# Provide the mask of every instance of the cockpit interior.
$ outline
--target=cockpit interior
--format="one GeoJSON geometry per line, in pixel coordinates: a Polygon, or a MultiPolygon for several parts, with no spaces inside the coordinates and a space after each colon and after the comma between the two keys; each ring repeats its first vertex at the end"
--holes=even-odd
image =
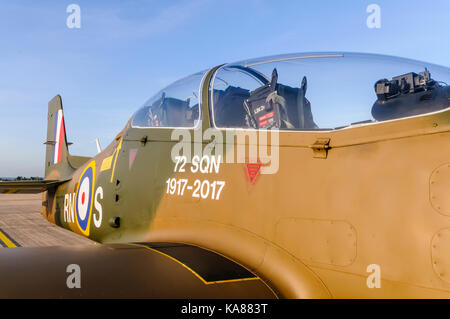
{"type": "Polygon", "coordinates": [[[201,116],[199,95],[204,84],[209,86],[209,100],[212,125],[219,128],[269,129],[292,130],[330,130],[424,114],[448,108],[450,104],[450,72],[448,68],[411,60],[384,56],[361,54],[337,54],[293,55],[263,58],[224,65],[218,68],[208,84],[203,82],[206,71],[200,72],[178,81],[159,92],[152,98],[135,114],[132,124],[136,127],[194,127],[201,116]]]}

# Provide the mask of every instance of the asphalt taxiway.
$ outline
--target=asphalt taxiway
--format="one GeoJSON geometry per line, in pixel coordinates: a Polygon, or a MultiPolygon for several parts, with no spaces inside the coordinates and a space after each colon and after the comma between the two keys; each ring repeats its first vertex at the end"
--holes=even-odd
{"type": "Polygon", "coordinates": [[[0,248],[27,247],[69,246],[94,245],[93,241],[79,235],[58,227],[48,222],[40,213],[42,202],[42,194],[0,194],[0,248]]]}

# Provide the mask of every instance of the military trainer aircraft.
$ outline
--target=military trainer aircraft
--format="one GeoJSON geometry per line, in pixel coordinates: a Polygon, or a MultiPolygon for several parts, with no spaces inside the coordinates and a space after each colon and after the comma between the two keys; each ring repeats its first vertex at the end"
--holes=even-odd
{"type": "Polygon", "coordinates": [[[1,182],[0,193],[43,193],[42,214],[48,221],[100,243],[91,247],[14,248],[0,250],[0,297],[66,297],[233,298],[450,298],[450,68],[407,59],[367,54],[332,52],[280,55],[225,64],[186,77],[161,90],[137,110],[109,146],[92,158],[75,156],[69,153],[61,96],[56,96],[49,102],[44,181],[1,182]],[[83,283],[79,289],[68,289],[66,267],[72,263],[80,266],[83,283]]]}

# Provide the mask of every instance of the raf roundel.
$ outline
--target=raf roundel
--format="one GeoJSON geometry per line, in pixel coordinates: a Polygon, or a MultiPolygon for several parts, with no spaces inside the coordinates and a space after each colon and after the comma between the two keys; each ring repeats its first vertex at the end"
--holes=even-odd
{"type": "Polygon", "coordinates": [[[80,230],[85,236],[89,236],[90,221],[92,213],[92,205],[93,191],[95,183],[95,163],[93,160],[84,170],[79,180],[78,187],[76,195],[76,216],[77,224],[80,230]]]}

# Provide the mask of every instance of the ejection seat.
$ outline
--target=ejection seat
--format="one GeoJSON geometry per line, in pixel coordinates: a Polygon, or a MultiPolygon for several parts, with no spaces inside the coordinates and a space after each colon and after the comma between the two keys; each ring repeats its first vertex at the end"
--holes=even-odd
{"type": "Polygon", "coordinates": [[[306,99],[305,95],[307,87],[307,80],[304,76],[300,88],[295,88],[285,85],[277,83],[278,79],[278,74],[275,68],[272,73],[272,77],[271,82],[251,92],[249,98],[244,101],[244,106],[247,112],[247,116],[252,124],[253,128],[264,128],[268,129],[272,128],[297,129],[312,129],[317,128],[312,115],[310,102],[306,99]]]}
{"type": "Polygon", "coordinates": [[[214,113],[215,123],[217,127],[238,128],[248,128],[249,126],[246,120],[246,112],[243,105],[244,101],[250,96],[250,91],[239,87],[230,86],[223,90],[214,90],[214,113]]]}
{"type": "Polygon", "coordinates": [[[149,110],[153,116],[154,126],[179,127],[188,127],[193,126],[194,122],[194,117],[193,112],[189,106],[190,102],[190,98],[185,101],[178,99],[170,97],[166,97],[165,93],[163,93],[161,98],[153,103],[149,110]]]}

